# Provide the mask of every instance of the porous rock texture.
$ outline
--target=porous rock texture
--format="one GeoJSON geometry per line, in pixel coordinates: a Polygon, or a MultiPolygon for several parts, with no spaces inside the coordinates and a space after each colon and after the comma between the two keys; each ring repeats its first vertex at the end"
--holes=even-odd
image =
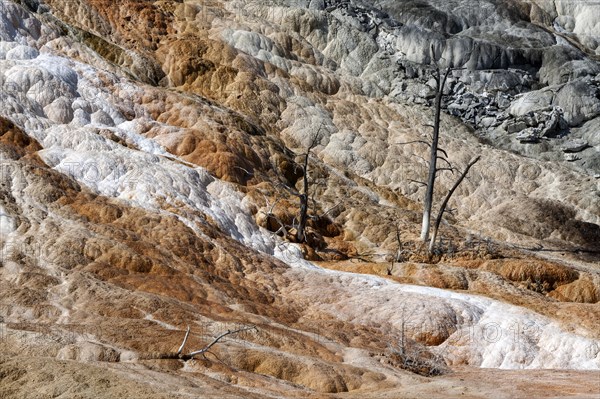
{"type": "MultiPolygon", "coordinates": [[[[599,6],[579,1],[380,1],[376,4],[354,1],[127,1],[116,4],[102,0],[0,0],[0,387],[3,397],[151,397],[364,397],[444,397],[468,393],[470,397],[594,395],[600,392],[600,285],[599,88],[600,27],[592,17],[599,6]],[[460,68],[450,74],[441,125],[441,144],[451,163],[460,169],[478,154],[482,158],[451,200],[454,212],[445,219],[436,263],[423,263],[417,244],[427,153],[435,85],[431,73],[434,66],[460,68]],[[301,190],[303,154],[310,148],[311,214],[305,245],[295,244],[279,230],[279,223],[293,224],[298,215],[298,198],[289,192],[301,190]],[[186,361],[164,358],[181,344],[187,325],[192,328],[185,352],[201,348],[225,331],[252,325],[255,329],[227,336],[205,355],[186,361]],[[396,360],[412,347],[436,369],[455,372],[434,378],[414,374],[420,367],[396,360]]],[[[436,184],[436,202],[452,186],[455,176],[445,170],[436,184]]]]}

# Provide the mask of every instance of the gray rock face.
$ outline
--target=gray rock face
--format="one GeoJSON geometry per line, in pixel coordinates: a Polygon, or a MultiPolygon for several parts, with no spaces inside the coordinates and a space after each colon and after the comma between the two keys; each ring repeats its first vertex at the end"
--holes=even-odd
{"type": "Polygon", "coordinates": [[[561,107],[565,112],[565,120],[572,126],[580,125],[583,122],[600,115],[600,89],[596,80],[586,77],[568,83],[557,92],[554,100],[554,104],[561,107]]]}
{"type": "Polygon", "coordinates": [[[566,153],[575,153],[580,152],[589,146],[588,142],[582,139],[576,139],[571,141],[570,141],[565,144],[562,146],[562,150],[566,153]]]}
{"type": "Polygon", "coordinates": [[[379,2],[379,6],[401,25],[395,29],[395,47],[400,50],[404,50],[407,59],[414,62],[421,63],[444,60],[451,65],[478,69],[505,68],[519,64],[541,65],[542,59],[541,48],[553,45],[555,41],[552,34],[532,24],[526,29],[516,29],[508,20],[526,20],[526,16],[520,8],[499,6],[493,1],[470,2],[466,1],[451,2],[431,1],[424,2],[406,1],[399,2],[388,0],[379,2]]]}
{"type": "Polygon", "coordinates": [[[519,122],[514,122],[506,125],[506,131],[509,133],[514,133],[519,132],[527,128],[527,124],[521,121],[519,122]]]}
{"type": "Polygon", "coordinates": [[[540,139],[540,138],[538,134],[535,130],[531,128],[527,128],[519,132],[515,137],[515,139],[519,141],[521,143],[537,143],[540,139]]]}
{"type": "Polygon", "coordinates": [[[583,122],[594,118],[600,114],[600,100],[599,95],[600,93],[597,81],[589,77],[578,79],[562,85],[548,87],[541,90],[528,92],[512,103],[509,109],[510,114],[516,117],[520,117],[532,112],[542,112],[553,107],[560,107],[564,112],[564,118],[569,126],[578,126],[583,122]]]}
{"type": "MultiPolygon", "coordinates": [[[[351,19],[359,34],[374,38],[378,51],[373,48],[370,40],[357,41],[349,38],[355,53],[371,56],[369,67],[365,68],[349,54],[328,52],[340,66],[353,74],[363,71],[361,78],[380,82],[379,76],[392,76],[392,83],[375,83],[384,93],[401,102],[431,105],[435,92],[431,79],[433,66],[463,68],[453,72],[445,89],[444,107],[448,113],[473,126],[481,136],[490,138],[507,136],[516,143],[535,143],[568,135],[570,130],[600,116],[599,63],[588,55],[597,51],[600,31],[590,17],[600,12],[599,5],[564,0],[551,3],[534,0],[526,6],[488,0],[478,2],[464,1],[444,2],[436,0],[414,1],[379,0],[376,6],[366,2],[342,0],[324,2],[326,9],[338,18],[351,19]],[[374,59],[386,60],[377,63],[374,59]]],[[[560,148],[561,143],[549,145],[555,159],[563,159],[560,148]]],[[[526,156],[536,155],[536,151],[528,147],[526,156]]],[[[519,152],[521,147],[510,145],[511,150],[519,152]]],[[[507,141],[501,140],[498,145],[503,146],[507,141]]]]}
{"type": "Polygon", "coordinates": [[[585,54],[571,47],[565,46],[557,45],[547,49],[544,53],[542,65],[539,71],[539,79],[542,84],[546,84],[551,86],[562,84],[574,79],[587,76],[593,76],[600,73],[600,66],[594,61],[585,58],[585,54]]]}
{"type": "MultiPolygon", "coordinates": [[[[569,131],[600,115],[600,102],[597,76],[600,72],[600,64],[588,55],[596,49],[594,40],[582,40],[584,32],[598,34],[586,15],[568,1],[558,1],[553,4],[537,2],[525,7],[508,2],[501,3],[491,0],[476,2],[458,0],[450,3],[434,0],[400,2],[388,0],[379,1],[376,5],[367,2],[350,0],[330,0],[317,4],[307,3],[306,8],[320,12],[315,32],[304,37],[328,38],[320,42],[314,41],[327,59],[332,60],[337,71],[360,77],[364,94],[376,97],[388,95],[396,101],[430,106],[435,95],[435,81],[431,80],[434,66],[462,68],[453,71],[444,90],[443,106],[447,112],[474,127],[479,135],[494,141],[493,137],[507,137],[516,143],[535,143],[567,135],[569,131]],[[334,33],[337,41],[330,41],[334,33]],[[341,48],[339,42],[347,43],[341,48]]],[[[559,143],[549,146],[556,159],[563,159],[559,143]]],[[[538,153],[535,149],[527,148],[527,157],[538,153]]],[[[511,150],[519,152],[521,147],[510,145],[511,150]]],[[[503,139],[497,145],[503,146],[508,142],[503,139]]],[[[596,10],[585,5],[588,13],[596,10]]]]}

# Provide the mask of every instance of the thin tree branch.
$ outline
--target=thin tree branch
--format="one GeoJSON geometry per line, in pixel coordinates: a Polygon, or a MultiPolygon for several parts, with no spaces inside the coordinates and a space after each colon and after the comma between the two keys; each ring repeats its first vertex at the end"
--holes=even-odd
{"type": "Polygon", "coordinates": [[[282,182],[277,182],[275,185],[275,187],[283,188],[284,190],[288,192],[288,194],[298,197],[301,195],[296,189],[291,187],[287,185],[282,182]]]}
{"type": "Polygon", "coordinates": [[[189,336],[190,332],[190,327],[188,324],[187,330],[182,343],[177,352],[178,356],[179,355],[181,354],[189,336]]]}
{"type": "Polygon", "coordinates": [[[227,330],[226,332],[222,333],[218,336],[209,344],[203,348],[199,350],[191,352],[184,356],[184,360],[189,360],[186,358],[190,359],[197,355],[202,354],[206,352],[213,346],[219,342],[220,340],[229,335],[251,330],[256,330],[256,326],[251,326],[249,327],[245,327],[234,330],[227,330]]]}
{"type": "Polygon", "coordinates": [[[427,186],[427,183],[424,182],[411,179],[408,179],[409,182],[412,182],[418,184],[422,186],[427,186]]]}
{"type": "MultiPolygon", "coordinates": [[[[272,218],[279,224],[279,228],[273,233],[278,236],[281,231],[284,238],[285,239],[287,239],[288,233],[286,227],[286,226],[283,222],[278,216],[271,212],[267,213],[268,212],[261,211],[267,218],[272,218]]],[[[267,230],[268,228],[268,219],[267,220],[267,230]]]]}
{"type": "Polygon", "coordinates": [[[341,202],[338,202],[338,203],[326,210],[322,215],[322,216],[326,216],[327,214],[335,209],[341,205],[341,202]]]}
{"type": "Polygon", "coordinates": [[[249,171],[246,169],[242,167],[235,165],[237,166],[234,166],[235,169],[239,169],[246,173],[246,174],[250,176],[254,176],[254,173],[249,171]]]}
{"type": "Polygon", "coordinates": [[[457,180],[453,186],[448,192],[441,206],[436,219],[433,231],[429,245],[428,251],[430,255],[432,254],[434,245],[437,237],[438,230],[442,220],[445,209],[451,197],[468,173],[472,166],[476,164],[480,160],[480,156],[477,156],[476,158],[469,162],[465,169],[457,180]]]}
{"type": "MultiPolygon", "coordinates": [[[[430,155],[429,168],[423,209],[421,233],[420,238],[423,243],[427,242],[429,235],[431,212],[433,202],[434,186],[436,178],[437,167],[438,149],[440,127],[441,111],[441,105],[443,94],[443,90],[447,79],[452,69],[448,67],[442,80],[440,74],[440,70],[437,65],[434,76],[436,80],[436,91],[435,104],[434,123],[433,134],[430,149],[430,155]]],[[[433,44],[431,47],[433,57],[434,49],[433,44]]]]}
{"type": "Polygon", "coordinates": [[[447,152],[443,149],[438,147],[438,149],[437,150],[441,152],[444,156],[446,158],[448,158],[448,156],[447,152]]]}
{"type": "Polygon", "coordinates": [[[303,189],[299,196],[299,220],[296,235],[297,242],[303,243],[306,241],[305,230],[308,219],[310,188],[310,183],[308,174],[309,168],[309,160],[312,149],[319,143],[322,138],[322,133],[323,124],[322,121],[319,127],[315,134],[311,137],[311,142],[304,155],[303,168],[303,189]]]}

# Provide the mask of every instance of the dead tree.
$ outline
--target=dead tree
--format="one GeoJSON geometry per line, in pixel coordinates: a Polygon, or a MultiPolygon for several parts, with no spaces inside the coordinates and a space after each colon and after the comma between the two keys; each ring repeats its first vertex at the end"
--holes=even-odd
{"type": "MultiPolygon", "coordinates": [[[[436,94],[434,102],[435,111],[434,116],[434,124],[429,126],[433,128],[433,133],[431,141],[417,140],[396,144],[424,144],[428,146],[430,150],[430,154],[429,161],[423,160],[428,163],[428,177],[426,182],[415,181],[411,179],[410,181],[420,184],[426,188],[423,209],[420,240],[424,243],[428,242],[431,224],[432,210],[434,199],[434,192],[437,173],[441,171],[449,171],[454,173],[455,169],[448,159],[448,155],[445,150],[439,147],[440,122],[441,118],[441,109],[445,86],[450,72],[458,68],[453,68],[447,67],[443,76],[438,68],[435,69],[434,76],[436,83],[436,94]],[[442,167],[438,167],[438,159],[447,164],[442,167]]],[[[429,243],[428,252],[431,255],[436,240],[439,227],[448,202],[451,196],[466,176],[469,170],[481,157],[477,157],[475,160],[471,161],[463,173],[449,192],[443,202],[437,216],[435,223],[433,236],[429,243]]]]}
{"type": "Polygon", "coordinates": [[[303,177],[302,188],[302,192],[297,195],[300,201],[299,208],[299,219],[296,237],[298,242],[302,243],[306,241],[305,233],[306,225],[308,220],[309,200],[309,179],[308,175],[310,154],[313,148],[317,145],[320,140],[320,127],[319,130],[313,137],[304,155],[302,155],[304,158],[302,166],[303,177]]]}
{"type": "MultiPolygon", "coordinates": [[[[408,337],[407,330],[415,328],[415,324],[411,322],[411,316],[406,316],[405,312],[406,304],[403,304],[402,308],[399,343],[395,344],[390,344],[386,353],[391,364],[398,367],[412,372],[421,375],[429,377],[441,375],[448,371],[446,362],[442,356],[433,352],[424,344],[408,337]]],[[[444,328],[444,326],[439,327],[444,328]]]]}
{"type": "Polygon", "coordinates": [[[433,131],[433,136],[430,145],[430,153],[428,177],[426,185],[426,189],[423,212],[421,234],[420,238],[424,242],[428,241],[430,227],[431,213],[433,202],[434,187],[437,173],[437,161],[439,157],[439,138],[441,111],[441,106],[444,88],[448,77],[452,69],[449,66],[442,78],[439,68],[436,68],[436,72],[434,76],[436,83],[435,112],[433,131]]]}
{"type": "MultiPolygon", "coordinates": [[[[436,82],[435,113],[433,129],[433,136],[430,145],[430,155],[428,177],[425,196],[420,239],[425,243],[428,240],[429,236],[434,189],[437,172],[441,170],[454,170],[447,160],[447,155],[444,150],[439,148],[439,136],[442,100],[447,79],[451,71],[465,68],[452,68],[448,66],[443,76],[441,76],[439,67],[435,68],[434,78],[436,82]],[[443,159],[450,167],[448,168],[437,168],[437,159],[443,159]],[[440,158],[439,153],[441,152],[446,158],[440,158]]],[[[470,163],[448,194],[438,214],[438,220],[436,222],[435,234],[437,236],[437,229],[443,215],[447,201],[452,194],[465,177],[469,170],[479,159],[478,157],[470,163]]],[[[429,254],[431,254],[435,240],[435,236],[429,244],[429,254]]],[[[431,55],[435,53],[433,44],[431,48],[431,55]]],[[[498,55],[494,61],[498,60],[498,55]]]]}
{"type": "Polygon", "coordinates": [[[405,251],[403,248],[403,243],[401,237],[401,233],[400,228],[397,224],[396,227],[396,232],[397,250],[392,259],[390,267],[387,270],[387,275],[392,275],[393,270],[395,262],[400,262],[404,261],[404,257],[405,251]]]}
{"type": "Polygon", "coordinates": [[[440,225],[447,205],[451,197],[455,191],[464,179],[468,173],[472,166],[480,160],[480,156],[478,156],[468,163],[465,169],[448,192],[441,205],[436,218],[428,250],[429,254],[432,254],[436,240],[438,231],[440,225]]]}
{"type": "MultiPolygon", "coordinates": [[[[288,192],[289,195],[297,197],[299,202],[298,211],[298,216],[294,218],[292,226],[283,226],[284,230],[284,237],[287,237],[287,229],[291,228],[295,228],[296,232],[294,236],[296,242],[301,243],[306,243],[306,227],[310,218],[309,213],[311,199],[315,207],[317,202],[310,194],[310,189],[314,182],[310,180],[309,174],[311,151],[319,144],[322,137],[322,124],[317,131],[312,136],[309,144],[305,152],[296,157],[301,157],[301,162],[299,166],[297,163],[295,167],[300,168],[302,176],[302,185],[300,189],[296,189],[293,185],[284,183],[282,178],[279,175],[280,181],[278,186],[288,192]]],[[[269,212],[271,214],[278,199],[269,212]]],[[[277,174],[277,167],[274,166],[273,169],[277,174]]]]}

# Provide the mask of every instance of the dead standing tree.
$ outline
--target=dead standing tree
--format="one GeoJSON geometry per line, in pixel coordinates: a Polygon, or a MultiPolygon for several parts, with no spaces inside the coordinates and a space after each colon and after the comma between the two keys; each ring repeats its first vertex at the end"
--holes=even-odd
{"type": "Polygon", "coordinates": [[[439,68],[436,68],[436,72],[434,76],[436,83],[435,112],[433,131],[433,136],[430,145],[430,155],[428,177],[424,202],[424,207],[422,219],[421,240],[425,243],[429,236],[431,213],[433,202],[434,187],[437,173],[437,161],[439,157],[439,138],[441,111],[441,106],[444,88],[448,77],[452,69],[448,67],[443,77],[441,77],[439,68]]]}
{"type": "Polygon", "coordinates": [[[323,136],[322,133],[323,124],[310,136],[310,140],[303,153],[292,156],[294,173],[298,177],[292,181],[282,175],[278,170],[278,166],[272,164],[272,169],[276,174],[279,181],[276,186],[285,190],[287,194],[298,199],[298,207],[297,213],[291,221],[285,221],[278,217],[275,212],[275,208],[279,202],[283,200],[284,196],[278,196],[271,206],[266,194],[265,200],[268,211],[261,211],[266,217],[267,228],[287,240],[299,243],[306,243],[309,239],[307,235],[307,227],[310,219],[318,219],[326,215],[332,208],[328,210],[321,216],[315,214],[311,216],[310,211],[312,201],[313,213],[317,208],[317,204],[314,187],[319,185],[317,180],[310,178],[310,173],[311,155],[313,150],[320,142],[323,136]],[[295,188],[298,184],[297,179],[301,179],[300,188],[295,188]],[[275,226],[268,225],[270,223],[274,224],[275,226]]]}
{"type": "Polygon", "coordinates": [[[273,166],[273,170],[277,173],[280,180],[278,186],[284,189],[290,195],[297,198],[299,202],[298,209],[298,215],[294,219],[291,226],[285,223],[274,215],[274,209],[279,199],[274,202],[266,216],[274,218],[280,226],[278,232],[282,230],[284,238],[289,238],[290,230],[295,229],[295,234],[292,234],[294,242],[303,243],[307,242],[306,230],[308,222],[311,217],[309,214],[311,199],[316,209],[316,202],[313,194],[312,198],[310,192],[315,182],[311,180],[309,175],[310,163],[310,159],[312,151],[320,142],[322,138],[322,130],[323,126],[321,125],[316,132],[312,135],[304,153],[297,155],[296,158],[302,158],[299,164],[294,163],[294,168],[299,168],[302,181],[299,190],[292,184],[288,184],[284,183],[284,179],[277,172],[277,167],[273,166]]]}
{"type": "MultiPolygon", "coordinates": [[[[427,182],[423,184],[426,188],[423,210],[420,240],[425,244],[429,239],[435,184],[438,172],[443,171],[449,171],[453,173],[455,169],[450,163],[446,151],[439,147],[439,139],[442,101],[447,80],[453,68],[447,67],[443,76],[438,68],[435,69],[434,76],[436,83],[436,94],[434,102],[435,111],[433,129],[433,134],[430,142],[418,140],[407,143],[399,143],[399,144],[422,143],[430,146],[430,153],[428,175],[427,182]],[[446,167],[438,168],[437,161],[443,160],[447,165],[446,167]]],[[[432,254],[440,225],[447,205],[452,195],[464,179],[473,165],[480,160],[479,156],[470,161],[442,202],[436,218],[432,236],[428,248],[429,257],[432,254]]]]}
{"type": "Polygon", "coordinates": [[[296,236],[297,241],[301,243],[306,242],[305,231],[308,219],[309,201],[309,190],[310,186],[308,174],[309,160],[312,149],[319,143],[321,136],[321,126],[316,134],[312,138],[310,143],[306,151],[302,156],[304,157],[302,165],[303,180],[302,183],[302,192],[295,194],[299,199],[300,202],[299,207],[299,219],[296,236]]]}

